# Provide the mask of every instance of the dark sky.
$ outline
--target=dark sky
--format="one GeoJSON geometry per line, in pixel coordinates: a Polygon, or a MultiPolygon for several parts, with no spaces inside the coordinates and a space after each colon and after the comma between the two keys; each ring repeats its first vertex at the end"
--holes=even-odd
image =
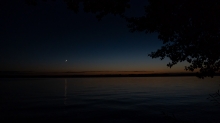
{"type": "MultiPolygon", "coordinates": [[[[10,0],[1,5],[0,16],[0,33],[0,71],[153,71],[158,72],[163,71],[172,72],[184,70],[184,65],[182,64],[175,66],[171,69],[166,66],[169,60],[152,59],[148,55],[150,52],[155,51],[162,46],[162,42],[157,39],[157,34],[146,34],[143,32],[138,32],[130,33],[126,21],[118,16],[110,15],[105,16],[101,21],[97,20],[94,14],[85,13],[81,10],[77,15],[72,11],[67,9],[67,5],[62,1],[57,0],[56,2],[39,2],[37,6],[30,6],[25,4],[24,0],[10,0]]],[[[131,9],[125,13],[130,16],[136,16],[144,14],[144,10],[143,6],[145,3],[132,1],[131,9]]]]}

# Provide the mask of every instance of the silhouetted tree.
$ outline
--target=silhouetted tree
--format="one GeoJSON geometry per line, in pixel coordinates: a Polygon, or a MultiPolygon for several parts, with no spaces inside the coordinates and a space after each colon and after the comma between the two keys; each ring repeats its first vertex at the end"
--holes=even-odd
{"type": "Polygon", "coordinates": [[[213,77],[214,73],[220,71],[220,0],[149,0],[149,5],[145,7],[145,15],[141,17],[128,19],[129,24],[128,27],[133,31],[147,31],[145,33],[158,32],[158,38],[162,40],[164,45],[158,50],[149,54],[150,57],[163,59],[166,57],[170,58],[172,62],[168,63],[167,66],[171,67],[179,62],[187,61],[190,65],[185,67],[185,70],[193,71],[196,69],[200,69],[198,76],[204,78],[202,77],[208,76],[213,77]]]}
{"type": "MultiPolygon", "coordinates": [[[[82,3],[83,7],[83,10],[88,13],[89,12],[96,14],[96,16],[99,20],[104,16],[108,14],[121,15],[122,17],[126,9],[130,8],[129,0],[63,0],[67,5],[68,9],[72,10],[76,13],[78,12],[80,7],[80,3],[82,3]]],[[[38,1],[41,1],[39,0],[24,0],[30,5],[37,5],[38,1]]],[[[43,1],[57,1],[55,0],[40,0],[43,1]]]]}
{"type": "MultiPolygon", "coordinates": [[[[212,77],[214,76],[216,72],[220,72],[220,0],[148,0],[149,4],[145,6],[145,14],[141,17],[125,17],[128,22],[128,26],[132,31],[144,31],[147,33],[151,33],[156,32],[160,35],[157,37],[163,41],[163,46],[155,52],[148,55],[153,58],[160,58],[161,60],[166,57],[170,58],[171,62],[166,65],[171,68],[174,65],[180,62],[187,61],[189,64],[189,66],[185,66],[185,70],[194,71],[195,69],[199,69],[199,73],[198,76],[202,78],[207,76],[212,77]]],[[[82,3],[85,12],[91,12],[96,14],[98,19],[100,19],[105,15],[110,13],[113,14],[118,14],[124,17],[125,10],[130,7],[129,0],[64,0],[69,8],[75,12],[78,12],[79,8],[79,4],[82,3]]],[[[37,4],[36,0],[25,0],[30,4],[37,4]]]]}

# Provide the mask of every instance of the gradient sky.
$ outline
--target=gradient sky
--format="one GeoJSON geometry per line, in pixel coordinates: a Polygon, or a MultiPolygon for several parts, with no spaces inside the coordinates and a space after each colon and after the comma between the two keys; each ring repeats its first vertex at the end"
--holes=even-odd
{"type": "MultiPolygon", "coordinates": [[[[84,13],[82,10],[77,14],[70,10],[68,10],[66,4],[62,1],[57,0],[56,2],[41,2],[36,6],[30,6],[25,4],[24,0],[11,0],[9,1],[4,1],[8,3],[0,5],[1,9],[0,14],[0,44],[1,42],[0,51],[0,71],[79,71],[142,71],[169,72],[184,71],[184,64],[180,64],[175,66],[171,69],[165,65],[169,62],[168,58],[162,61],[159,59],[153,59],[147,55],[151,52],[155,51],[162,46],[162,42],[157,39],[157,34],[146,34],[143,32],[138,32],[130,33],[126,21],[117,16],[109,15],[105,16],[101,21],[98,21],[93,14],[84,13]],[[65,60],[69,60],[66,63],[65,60]]],[[[136,3],[133,1],[131,5],[131,10],[127,11],[126,14],[132,16],[137,16],[143,14],[144,10],[143,5],[146,3],[136,3]]]]}

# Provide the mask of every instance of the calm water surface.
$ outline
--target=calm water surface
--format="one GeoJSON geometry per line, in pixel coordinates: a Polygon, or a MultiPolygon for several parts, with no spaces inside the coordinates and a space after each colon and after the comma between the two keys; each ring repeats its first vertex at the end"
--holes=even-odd
{"type": "Polygon", "coordinates": [[[220,77],[208,78],[202,80],[195,77],[117,77],[113,77],[109,78],[40,78],[6,79],[0,79],[1,103],[1,121],[7,121],[12,119],[21,120],[27,119],[32,120],[43,120],[47,119],[56,121],[75,122],[89,122],[93,121],[98,122],[120,123],[137,122],[145,123],[150,122],[191,122],[220,122],[220,105],[208,98],[210,94],[217,92],[220,82],[220,77]]]}

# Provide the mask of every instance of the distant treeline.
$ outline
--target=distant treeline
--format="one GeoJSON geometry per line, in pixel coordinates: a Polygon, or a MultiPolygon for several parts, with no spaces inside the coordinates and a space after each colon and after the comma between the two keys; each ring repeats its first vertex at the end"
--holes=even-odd
{"type": "MultiPolygon", "coordinates": [[[[22,74],[18,75],[12,75],[14,74],[8,75],[0,75],[0,78],[80,78],[97,77],[170,77],[187,76],[197,76],[197,73],[161,73],[159,74],[108,74],[92,75],[20,75],[22,74]]],[[[220,73],[216,73],[215,76],[220,76],[220,73]]]]}

